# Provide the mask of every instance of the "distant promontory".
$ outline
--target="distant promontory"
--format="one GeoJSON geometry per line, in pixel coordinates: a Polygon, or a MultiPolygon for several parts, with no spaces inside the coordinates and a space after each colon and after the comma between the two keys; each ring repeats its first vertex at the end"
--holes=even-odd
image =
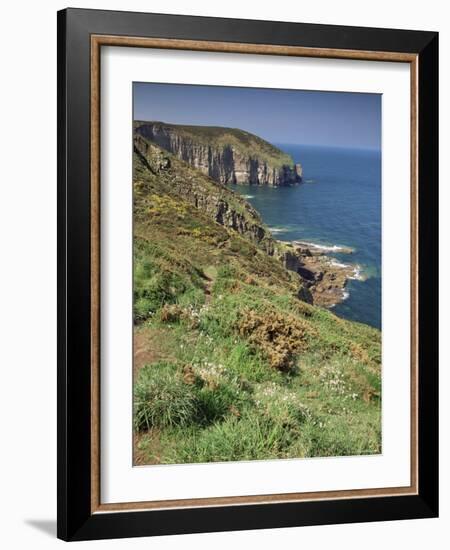
{"type": "Polygon", "coordinates": [[[221,184],[245,184],[277,186],[289,186],[299,184],[302,179],[302,168],[300,164],[295,164],[292,158],[278,148],[254,134],[238,129],[221,127],[177,125],[153,121],[135,121],[134,126],[135,132],[150,140],[221,184]]]}

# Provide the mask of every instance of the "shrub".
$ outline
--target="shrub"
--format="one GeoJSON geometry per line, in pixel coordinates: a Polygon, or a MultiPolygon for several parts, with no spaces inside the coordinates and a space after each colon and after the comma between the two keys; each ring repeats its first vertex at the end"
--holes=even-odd
{"type": "Polygon", "coordinates": [[[178,322],[182,318],[183,314],[183,309],[176,304],[165,304],[161,309],[159,313],[160,318],[161,322],[178,322]]]}
{"type": "Polygon", "coordinates": [[[306,349],[306,344],[307,328],[304,322],[293,316],[286,313],[282,314],[274,309],[270,309],[264,312],[257,312],[253,310],[247,310],[243,312],[242,318],[239,324],[239,331],[241,335],[246,337],[251,344],[262,351],[267,357],[270,363],[271,367],[283,371],[287,371],[292,367],[295,354],[306,349]]]}
{"type": "Polygon", "coordinates": [[[147,365],[141,369],[135,384],[134,395],[134,424],[136,430],[149,429],[153,427],[167,427],[185,425],[194,420],[197,415],[197,409],[196,396],[193,387],[184,383],[181,374],[174,365],[160,362],[152,365],[147,365]]]}
{"type": "Polygon", "coordinates": [[[370,363],[370,359],[368,354],[366,350],[359,344],[355,342],[350,342],[349,348],[351,356],[357,361],[366,364],[370,363]]]}

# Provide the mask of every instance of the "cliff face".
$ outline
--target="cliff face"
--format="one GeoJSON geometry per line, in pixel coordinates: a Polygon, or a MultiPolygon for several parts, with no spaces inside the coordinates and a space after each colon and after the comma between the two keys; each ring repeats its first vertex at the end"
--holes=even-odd
{"type": "MultiPolygon", "coordinates": [[[[175,225],[183,222],[189,226],[184,210],[188,206],[196,214],[191,214],[197,229],[184,229],[183,235],[190,232],[201,240],[203,229],[198,229],[216,221],[228,235],[235,233],[239,235],[270,258],[272,269],[282,269],[288,279],[287,272],[296,273],[291,280],[295,288],[294,292],[302,301],[328,307],[341,301],[345,297],[344,290],[348,279],[355,278],[355,266],[337,263],[320,251],[316,251],[307,245],[296,245],[275,240],[257,212],[246,200],[226,187],[216,182],[211,178],[145,138],[139,133],[135,133],[134,140],[135,205],[134,218],[137,227],[144,227],[153,216],[163,213],[168,205],[180,218],[169,221],[175,225]]],[[[222,238],[220,243],[207,242],[218,253],[218,248],[228,247],[223,253],[233,257],[247,246],[222,238]]],[[[264,260],[260,255],[256,261],[255,251],[250,250],[251,262],[256,267],[264,260]]],[[[211,237],[205,234],[206,240],[211,237]]]]}
{"type": "Polygon", "coordinates": [[[158,122],[137,122],[135,126],[135,131],[146,139],[150,140],[221,184],[251,184],[277,186],[295,185],[301,182],[302,176],[302,169],[300,164],[294,164],[290,156],[258,137],[243,131],[229,128],[170,125],[158,122]]]}
{"type": "Polygon", "coordinates": [[[134,143],[134,151],[145,166],[157,179],[164,191],[176,197],[180,197],[210,218],[227,228],[237,232],[255,244],[269,255],[273,255],[275,251],[275,242],[270,233],[264,225],[257,211],[246,201],[231,191],[217,184],[208,177],[181,163],[177,159],[166,153],[160,148],[138,134],[135,134],[134,143]]]}

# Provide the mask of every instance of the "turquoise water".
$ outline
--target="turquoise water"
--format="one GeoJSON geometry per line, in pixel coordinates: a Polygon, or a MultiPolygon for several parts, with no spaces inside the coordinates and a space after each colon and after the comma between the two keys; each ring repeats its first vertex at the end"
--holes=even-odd
{"type": "Polygon", "coordinates": [[[381,154],[376,151],[288,145],[277,145],[291,155],[295,161],[303,165],[303,185],[277,188],[252,186],[233,186],[235,190],[246,198],[260,213],[264,221],[272,230],[276,238],[287,241],[300,240],[331,246],[336,245],[354,248],[354,254],[330,254],[343,263],[360,264],[365,281],[352,280],[347,283],[348,298],[333,308],[334,312],[342,317],[363,322],[381,329],[381,154]]]}

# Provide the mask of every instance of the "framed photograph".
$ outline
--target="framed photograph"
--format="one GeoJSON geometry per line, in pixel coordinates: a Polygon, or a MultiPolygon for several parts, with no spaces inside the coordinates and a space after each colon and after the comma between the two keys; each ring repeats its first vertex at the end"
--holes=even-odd
{"type": "Polygon", "coordinates": [[[438,120],[438,34],[429,32],[74,9],[58,12],[58,264],[59,268],[58,431],[58,537],[77,540],[434,517],[438,514],[437,270],[438,120]]]}

